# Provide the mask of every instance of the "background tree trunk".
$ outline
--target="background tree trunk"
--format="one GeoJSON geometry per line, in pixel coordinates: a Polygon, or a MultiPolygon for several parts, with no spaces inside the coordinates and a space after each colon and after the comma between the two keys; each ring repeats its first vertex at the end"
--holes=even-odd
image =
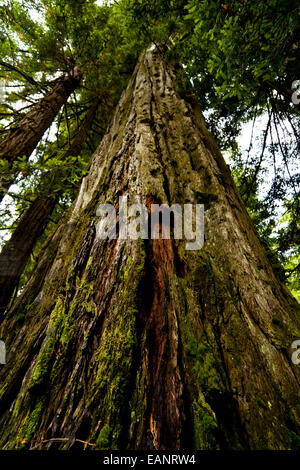
{"type": "Polygon", "coordinates": [[[121,99],[108,132],[94,155],[89,174],[83,181],[79,195],[66,220],[49,240],[32,278],[1,325],[1,336],[8,350],[7,365],[2,368],[0,423],[3,432],[0,439],[2,448],[83,448],[81,441],[88,441],[89,448],[110,449],[122,448],[157,449],[282,449],[295,448],[299,443],[299,370],[290,360],[292,340],[300,337],[300,326],[297,303],[275,276],[231,177],[230,172],[205,124],[203,117],[193,95],[179,95],[174,74],[157,50],[150,49],[142,55],[126,91],[121,99]],[[118,206],[118,196],[128,195],[129,202],[191,203],[205,203],[205,245],[201,251],[185,251],[185,240],[99,240],[96,236],[96,209],[100,203],[110,202],[118,206]]]}
{"type": "MultiPolygon", "coordinates": [[[[40,141],[45,132],[50,126],[61,108],[67,101],[72,92],[76,89],[80,82],[81,78],[81,73],[78,67],[74,67],[70,74],[57,80],[52,90],[43,98],[39,102],[33,109],[26,114],[14,128],[10,131],[8,135],[0,144],[0,157],[8,162],[8,168],[12,167],[13,163],[17,158],[25,156],[27,159],[40,141]]],[[[1,202],[8,188],[14,182],[9,175],[4,177],[2,176],[0,182],[0,202],[1,202]]]]}
{"type": "MultiPolygon", "coordinates": [[[[53,194],[47,195],[38,195],[21,218],[11,237],[4,246],[0,254],[0,315],[4,313],[17,286],[34,247],[39,238],[43,233],[49,218],[55,207],[62,192],[57,191],[53,194]]],[[[71,156],[75,157],[79,155],[86,141],[98,109],[99,101],[95,100],[71,144],[62,157],[62,161],[66,160],[71,156]]],[[[64,176],[68,179],[68,171],[64,176]]],[[[58,179],[61,176],[57,175],[58,179]]]]}

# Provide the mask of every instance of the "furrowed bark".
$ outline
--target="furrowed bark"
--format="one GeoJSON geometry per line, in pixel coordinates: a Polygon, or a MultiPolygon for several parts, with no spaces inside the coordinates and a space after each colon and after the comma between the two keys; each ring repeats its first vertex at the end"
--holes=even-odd
{"type": "Polygon", "coordinates": [[[83,181],[79,195],[67,219],[49,243],[33,276],[1,325],[0,334],[8,350],[7,364],[1,369],[0,411],[1,447],[5,449],[82,449],[84,440],[93,449],[289,449],[299,446],[299,369],[290,360],[292,341],[300,335],[299,309],[295,300],[275,276],[231,177],[230,172],[205,124],[202,114],[193,95],[178,94],[175,74],[156,49],[151,48],[142,55],[126,91],[121,99],[108,132],[94,155],[89,174],[83,181]],[[186,251],[185,240],[102,240],[97,237],[98,218],[94,215],[99,204],[109,202],[118,207],[119,195],[128,196],[129,204],[137,200],[150,206],[154,202],[170,204],[205,203],[205,246],[199,251],[186,251]]]}
{"type": "MultiPolygon", "coordinates": [[[[13,163],[20,157],[25,157],[28,159],[41,139],[45,132],[50,126],[61,108],[67,101],[72,92],[78,87],[81,79],[81,72],[76,65],[73,70],[67,75],[57,80],[52,90],[43,98],[39,102],[33,109],[26,114],[14,128],[10,131],[8,135],[0,144],[0,155],[1,159],[8,162],[8,169],[12,168],[13,163]]],[[[6,192],[13,181],[9,175],[1,176],[0,185],[0,203],[6,192]]]]}
{"type": "MultiPolygon", "coordinates": [[[[0,257],[0,316],[4,313],[17,286],[34,247],[42,234],[47,224],[48,220],[56,205],[61,193],[57,190],[54,194],[37,196],[25,213],[22,216],[16,228],[11,237],[1,250],[0,257]]],[[[72,142],[67,150],[62,157],[62,161],[67,160],[68,157],[79,155],[86,141],[98,109],[99,101],[95,100],[72,142]]]]}

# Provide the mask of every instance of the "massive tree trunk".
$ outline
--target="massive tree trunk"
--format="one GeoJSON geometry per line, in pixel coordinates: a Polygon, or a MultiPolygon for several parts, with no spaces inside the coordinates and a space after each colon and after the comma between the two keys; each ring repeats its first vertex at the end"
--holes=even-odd
{"type": "MultiPolygon", "coordinates": [[[[56,191],[52,194],[46,195],[38,195],[21,218],[11,237],[4,246],[0,254],[0,316],[4,313],[17,286],[34,247],[46,227],[49,217],[53,211],[63,191],[56,191]]],[[[99,101],[96,99],[87,114],[81,126],[67,150],[62,157],[62,161],[66,161],[71,156],[75,157],[79,155],[85,143],[97,112],[99,101]]],[[[70,168],[68,176],[68,171],[64,174],[65,180],[72,173],[70,168]]],[[[49,179],[49,174],[44,177],[49,179]]],[[[61,177],[58,173],[57,178],[61,177]]]]}
{"type": "MultiPolygon", "coordinates": [[[[81,73],[77,65],[69,74],[57,80],[52,90],[34,106],[32,110],[27,113],[0,144],[0,158],[8,162],[8,168],[10,169],[15,161],[20,157],[24,157],[29,158],[31,154],[41,139],[45,132],[50,126],[61,108],[67,101],[72,92],[76,89],[80,82],[81,78],[81,73]]],[[[13,180],[10,175],[2,175],[0,182],[0,203],[13,180]]]]}
{"type": "Polygon", "coordinates": [[[0,332],[8,351],[7,364],[2,368],[0,423],[2,431],[1,448],[60,449],[83,448],[82,440],[92,449],[249,449],[290,449],[299,445],[299,370],[290,360],[290,346],[293,340],[300,337],[300,324],[296,301],[275,276],[231,177],[230,172],[205,124],[202,114],[192,94],[180,96],[176,88],[176,76],[157,50],[149,49],[141,57],[126,91],[121,99],[108,132],[94,155],[89,174],[83,181],[79,195],[67,218],[49,240],[32,278],[2,323],[0,332]],[[114,203],[117,207],[119,195],[126,195],[132,203],[137,198],[149,206],[152,202],[205,204],[205,245],[200,251],[185,251],[185,240],[101,240],[96,235],[96,209],[100,203],[114,203]]]}

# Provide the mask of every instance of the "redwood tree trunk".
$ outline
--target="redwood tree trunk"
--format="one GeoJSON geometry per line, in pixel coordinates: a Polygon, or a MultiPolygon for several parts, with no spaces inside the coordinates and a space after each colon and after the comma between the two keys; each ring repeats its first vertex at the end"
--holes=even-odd
{"type": "MultiPolygon", "coordinates": [[[[62,191],[56,191],[54,194],[37,196],[30,206],[20,219],[16,228],[11,237],[4,246],[0,254],[0,316],[4,313],[17,286],[34,247],[47,225],[48,219],[55,207],[62,191]]],[[[62,161],[67,160],[68,157],[79,155],[86,141],[96,115],[99,102],[95,100],[70,146],[62,157],[62,161]]],[[[66,179],[69,174],[65,174],[66,179]]]]}
{"type": "MultiPolygon", "coordinates": [[[[59,79],[51,91],[35,105],[33,109],[26,114],[22,120],[10,131],[8,135],[0,144],[0,157],[8,162],[8,168],[12,167],[14,161],[21,157],[29,158],[31,154],[41,139],[45,132],[50,126],[61,108],[67,101],[72,92],[76,89],[80,82],[81,78],[81,73],[78,67],[74,67],[70,74],[59,79]]],[[[3,198],[7,190],[13,181],[10,175],[1,176],[0,183],[0,203],[3,198]]]]}
{"type": "Polygon", "coordinates": [[[2,368],[0,423],[3,432],[0,440],[2,448],[61,449],[82,448],[85,440],[90,449],[229,449],[290,449],[299,445],[299,370],[290,360],[292,340],[300,337],[300,324],[296,301],[276,278],[219,150],[207,129],[201,112],[193,96],[180,96],[176,90],[175,74],[156,50],[150,49],[142,55],[126,91],[119,104],[108,132],[94,155],[89,174],[83,181],[79,195],[68,217],[48,242],[33,276],[1,325],[1,336],[8,350],[7,365],[2,368]],[[99,203],[118,203],[118,196],[127,195],[130,201],[173,203],[205,203],[205,246],[199,251],[185,251],[185,240],[99,240],[96,235],[96,209],[99,203]]]}

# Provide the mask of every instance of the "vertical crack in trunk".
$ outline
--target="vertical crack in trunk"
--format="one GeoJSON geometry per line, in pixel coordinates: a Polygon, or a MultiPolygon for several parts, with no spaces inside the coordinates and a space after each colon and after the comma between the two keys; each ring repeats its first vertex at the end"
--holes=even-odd
{"type": "Polygon", "coordinates": [[[146,343],[146,353],[149,359],[149,381],[151,385],[151,400],[149,420],[149,427],[153,448],[158,449],[180,448],[182,424],[182,385],[178,367],[178,327],[174,313],[174,306],[169,304],[169,292],[171,279],[174,274],[174,252],[171,240],[151,240],[148,245],[148,256],[149,282],[147,286],[151,293],[152,299],[148,311],[146,311],[145,326],[147,338],[146,343]]]}

